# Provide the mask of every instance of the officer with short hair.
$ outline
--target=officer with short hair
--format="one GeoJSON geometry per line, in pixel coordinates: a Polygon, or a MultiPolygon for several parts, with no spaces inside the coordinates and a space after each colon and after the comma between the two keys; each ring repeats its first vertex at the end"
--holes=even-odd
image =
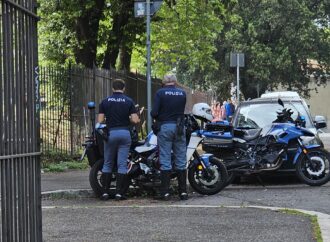
{"type": "Polygon", "coordinates": [[[102,101],[99,106],[98,123],[96,124],[96,128],[100,128],[100,123],[106,121],[107,127],[109,131],[108,136],[108,140],[104,142],[104,163],[102,171],[103,194],[100,199],[105,200],[109,199],[109,192],[114,162],[117,162],[118,169],[116,179],[116,200],[120,200],[125,199],[124,194],[128,187],[127,170],[127,160],[131,143],[131,137],[129,127],[131,123],[135,124],[140,121],[135,106],[134,101],[130,98],[123,94],[125,90],[125,82],[120,79],[116,79],[112,85],[113,94],[102,101]],[[116,156],[118,160],[115,160],[116,156]]]}
{"type": "Polygon", "coordinates": [[[157,135],[158,139],[160,168],[161,170],[161,184],[160,193],[158,198],[164,200],[168,200],[170,195],[169,192],[170,180],[170,176],[172,168],[171,156],[171,152],[173,149],[173,156],[175,167],[178,177],[179,195],[180,199],[184,200],[188,199],[186,184],[186,141],[185,130],[183,126],[184,120],[184,113],[186,102],[186,95],[185,91],[175,86],[177,79],[174,74],[166,74],[162,82],[164,86],[157,91],[154,100],[153,108],[151,112],[151,115],[156,121],[159,131],[157,135]]]}

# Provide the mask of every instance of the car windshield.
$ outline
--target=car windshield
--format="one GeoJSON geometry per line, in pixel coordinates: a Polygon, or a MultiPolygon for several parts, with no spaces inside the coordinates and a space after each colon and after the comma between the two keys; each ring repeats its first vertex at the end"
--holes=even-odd
{"type": "MultiPolygon", "coordinates": [[[[259,129],[271,124],[277,117],[277,112],[279,112],[283,109],[282,106],[275,102],[273,103],[258,103],[243,105],[239,108],[238,112],[238,117],[235,122],[234,126],[238,128],[247,129],[259,129]]],[[[284,103],[284,108],[290,109],[294,112],[291,117],[295,120],[298,117],[298,111],[300,115],[305,117],[306,123],[306,128],[313,128],[310,118],[304,107],[302,103],[298,102],[292,102],[288,103],[284,103]]]]}

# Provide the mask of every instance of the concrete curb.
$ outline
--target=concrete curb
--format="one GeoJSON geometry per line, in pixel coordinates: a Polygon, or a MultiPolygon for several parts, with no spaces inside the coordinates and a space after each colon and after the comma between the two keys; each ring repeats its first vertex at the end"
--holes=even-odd
{"type": "Polygon", "coordinates": [[[43,192],[41,194],[41,198],[44,199],[52,199],[57,198],[55,199],[66,198],[97,198],[92,190],[93,189],[70,189],[68,190],[58,190],[43,192]]]}
{"type": "MultiPolygon", "coordinates": [[[[96,198],[95,194],[94,194],[92,189],[87,189],[83,188],[81,189],[65,189],[50,191],[46,191],[41,193],[42,197],[42,199],[55,198],[96,198]]],[[[264,187],[260,185],[259,186],[251,185],[231,185],[225,188],[227,189],[234,190],[245,189],[260,189],[260,188],[265,190],[278,189],[287,189],[288,185],[283,184],[285,185],[278,185],[264,186],[264,187]]],[[[297,188],[295,189],[303,188],[309,185],[301,184],[296,184],[294,185],[290,185],[289,189],[290,188],[297,188]]],[[[131,188],[129,189],[133,189],[135,188],[131,188]]]]}

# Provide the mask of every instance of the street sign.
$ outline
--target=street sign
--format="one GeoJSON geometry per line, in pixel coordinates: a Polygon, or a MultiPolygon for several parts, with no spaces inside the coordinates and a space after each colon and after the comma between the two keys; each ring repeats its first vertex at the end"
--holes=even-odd
{"type": "Polygon", "coordinates": [[[245,58],[244,53],[239,53],[231,52],[230,55],[230,67],[237,67],[237,62],[239,63],[239,67],[244,67],[245,65],[245,58]]]}
{"type": "MultiPolygon", "coordinates": [[[[140,0],[134,2],[134,13],[135,17],[145,17],[147,14],[147,8],[146,1],[140,0]]],[[[150,3],[150,15],[154,15],[160,8],[162,4],[163,0],[156,0],[151,2],[150,3]]]]}
{"type": "Polygon", "coordinates": [[[146,2],[134,2],[134,11],[135,17],[142,17],[146,16],[146,2]]]}

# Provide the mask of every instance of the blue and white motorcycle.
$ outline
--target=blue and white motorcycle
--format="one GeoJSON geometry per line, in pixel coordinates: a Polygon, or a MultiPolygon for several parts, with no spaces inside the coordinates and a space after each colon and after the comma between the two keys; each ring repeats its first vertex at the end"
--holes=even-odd
{"type": "MultiPolygon", "coordinates": [[[[296,153],[292,161],[299,179],[306,184],[313,186],[319,186],[327,183],[330,179],[330,154],[322,147],[313,141],[315,138],[315,134],[304,127],[305,122],[304,117],[298,114],[294,121],[291,116],[294,112],[290,109],[285,109],[283,103],[279,98],[278,102],[283,108],[281,112],[277,112],[277,118],[272,124],[261,129],[252,136],[241,130],[225,130],[228,132],[216,132],[208,131],[204,132],[204,136],[214,139],[221,139],[225,141],[221,143],[222,147],[220,145],[216,148],[218,152],[215,155],[223,160],[226,165],[229,176],[229,182],[237,175],[257,174],[272,171],[279,169],[284,162],[290,162],[288,158],[288,149],[291,147],[297,147],[296,153]],[[230,147],[225,145],[230,141],[230,147]]],[[[203,143],[203,149],[210,151],[217,146],[209,142],[203,143]]],[[[209,127],[218,127],[214,124],[209,127]]]]}
{"type": "MultiPolygon", "coordinates": [[[[203,138],[197,118],[203,119],[203,113],[199,112],[195,114],[185,115],[185,124],[187,143],[187,154],[186,152],[187,161],[188,179],[191,186],[196,192],[205,195],[212,195],[218,193],[225,187],[228,176],[226,168],[222,161],[210,154],[206,154],[200,155],[197,151],[197,147],[203,140],[203,138]]],[[[131,186],[137,187],[149,191],[155,191],[160,185],[160,168],[158,152],[157,137],[153,132],[150,132],[145,140],[139,141],[133,138],[130,154],[127,161],[128,167],[128,173],[131,186]]],[[[89,178],[91,186],[96,196],[100,196],[102,193],[101,171],[103,166],[103,146],[102,133],[97,132],[93,129],[92,133],[86,140],[84,145],[85,149],[84,153],[81,157],[87,156],[91,169],[89,178]]],[[[95,103],[89,103],[88,107],[90,112],[91,120],[91,126],[94,127],[95,121],[95,103]]],[[[174,169],[170,177],[176,180],[176,173],[174,169]]],[[[132,132],[132,137],[137,137],[136,131],[133,127],[132,132]]],[[[113,175],[113,180],[115,180],[115,171],[113,175]]]]}

